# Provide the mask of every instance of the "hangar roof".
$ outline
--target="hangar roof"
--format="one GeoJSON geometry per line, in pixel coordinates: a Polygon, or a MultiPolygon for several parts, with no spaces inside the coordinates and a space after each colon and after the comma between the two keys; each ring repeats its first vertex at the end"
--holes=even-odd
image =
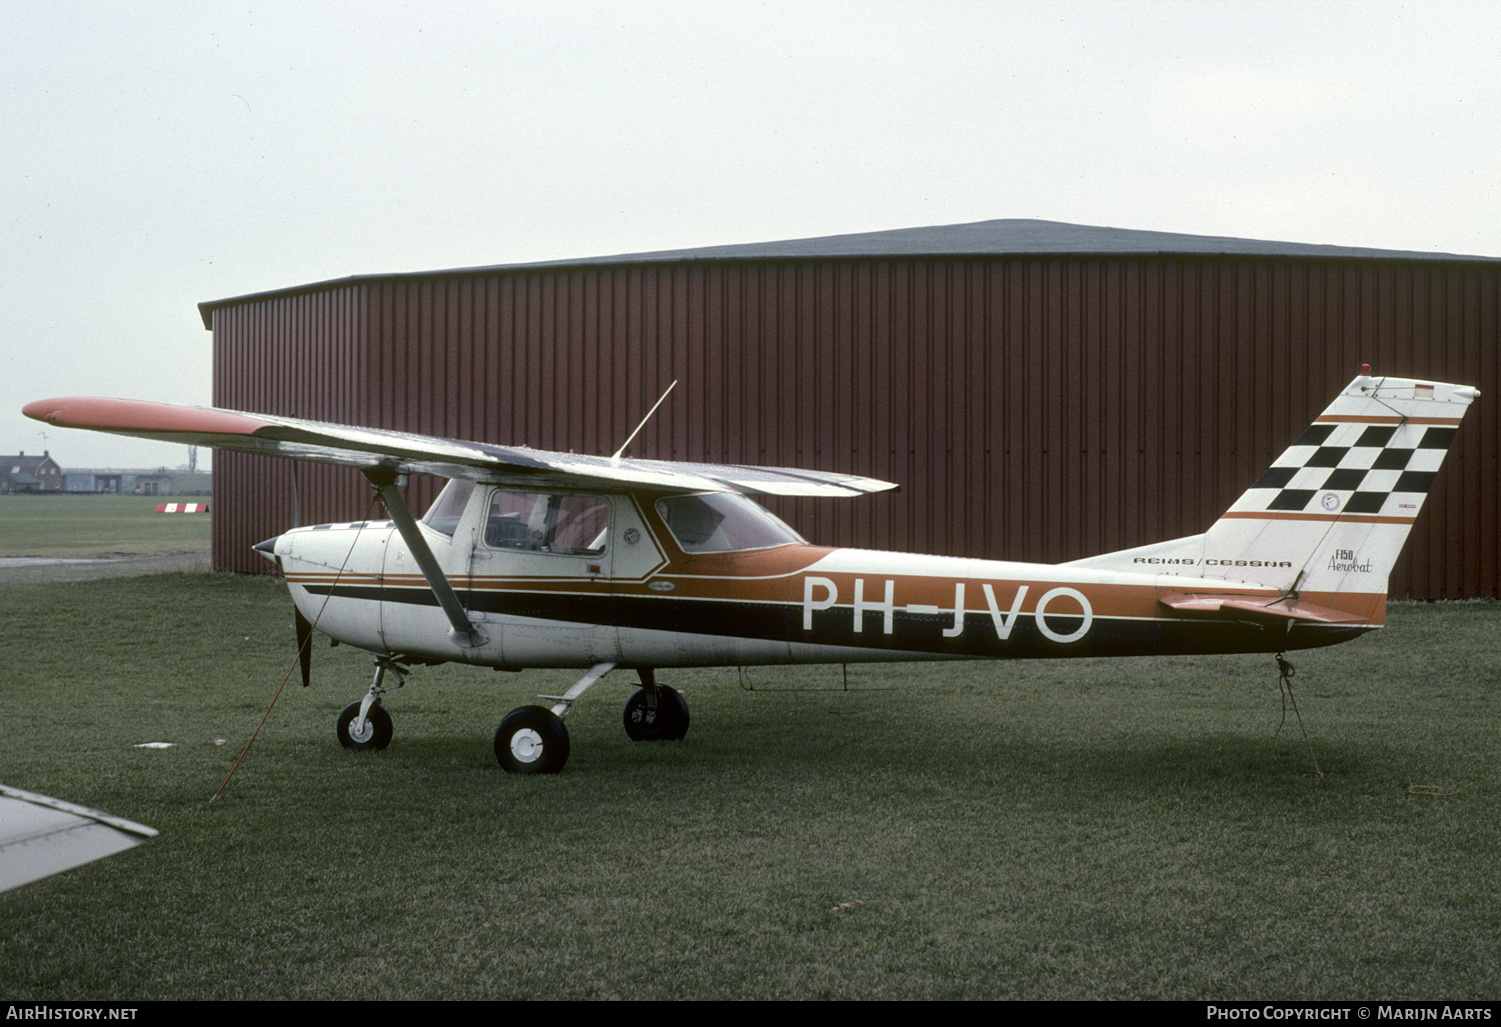
{"type": "Polygon", "coordinates": [[[1272,241],[1090,226],[1031,219],[999,219],[955,225],[922,227],[768,242],[728,245],[432,271],[357,275],[198,304],[206,327],[211,327],[213,309],[251,300],[377,280],[482,273],[521,269],[567,268],[697,262],[1003,256],[1209,256],[1501,263],[1500,257],[1272,241]]]}

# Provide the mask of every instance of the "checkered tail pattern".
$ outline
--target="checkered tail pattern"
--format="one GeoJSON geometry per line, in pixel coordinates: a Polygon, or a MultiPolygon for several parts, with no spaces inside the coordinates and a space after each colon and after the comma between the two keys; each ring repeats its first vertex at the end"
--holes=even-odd
{"type": "Polygon", "coordinates": [[[1202,567],[1215,570],[1205,575],[1285,589],[1385,596],[1389,574],[1427,497],[1434,490],[1444,458],[1457,438],[1465,412],[1480,393],[1466,386],[1362,374],[1352,381],[1245,492],[1204,537],[1202,567]]]}

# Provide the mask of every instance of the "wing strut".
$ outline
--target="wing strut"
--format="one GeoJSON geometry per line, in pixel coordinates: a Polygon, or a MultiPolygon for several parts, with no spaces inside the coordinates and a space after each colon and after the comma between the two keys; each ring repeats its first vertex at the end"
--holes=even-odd
{"type": "Polygon", "coordinates": [[[398,473],[391,468],[369,468],[362,471],[379,493],[401,536],[417,562],[436,599],[451,623],[449,639],[462,648],[474,648],[483,644],[486,638],[469,619],[467,612],[440,567],[437,560],[405,502],[396,484],[398,473]]]}

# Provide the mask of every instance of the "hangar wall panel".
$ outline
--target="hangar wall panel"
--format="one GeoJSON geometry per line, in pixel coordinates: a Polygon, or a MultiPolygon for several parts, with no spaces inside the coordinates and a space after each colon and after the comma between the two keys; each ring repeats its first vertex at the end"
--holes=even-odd
{"type": "MultiPolygon", "coordinates": [[[[1497,266],[1247,258],[1086,256],[652,263],[394,276],[233,302],[214,308],[215,405],[551,449],[612,453],[673,378],[679,387],[631,447],[633,456],[816,467],[900,481],[903,491],[855,500],[795,500],[772,505],[808,538],[827,543],[1052,563],[1203,531],[1367,361],[1381,372],[1477,384],[1487,396],[1470,414],[1391,586],[1396,596],[1497,596],[1501,573],[1497,548],[1497,266]]],[[[346,469],[299,465],[278,459],[216,454],[214,564],[223,570],[266,571],[249,546],[293,524],[374,517],[362,477],[346,469]]],[[[431,499],[433,483],[413,482],[414,509],[431,499]]]]}

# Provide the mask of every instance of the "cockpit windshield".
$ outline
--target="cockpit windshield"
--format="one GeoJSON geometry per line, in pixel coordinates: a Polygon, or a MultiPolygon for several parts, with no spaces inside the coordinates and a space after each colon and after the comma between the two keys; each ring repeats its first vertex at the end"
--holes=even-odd
{"type": "Polygon", "coordinates": [[[445,535],[452,537],[464,512],[476,484],[472,480],[456,478],[449,481],[424,515],[422,519],[425,524],[445,535]]]}
{"type": "Polygon", "coordinates": [[[684,552],[696,554],[760,549],[806,542],[803,538],[772,513],[746,497],[735,493],[701,493],[663,497],[657,501],[655,508],[684,552]]]}

